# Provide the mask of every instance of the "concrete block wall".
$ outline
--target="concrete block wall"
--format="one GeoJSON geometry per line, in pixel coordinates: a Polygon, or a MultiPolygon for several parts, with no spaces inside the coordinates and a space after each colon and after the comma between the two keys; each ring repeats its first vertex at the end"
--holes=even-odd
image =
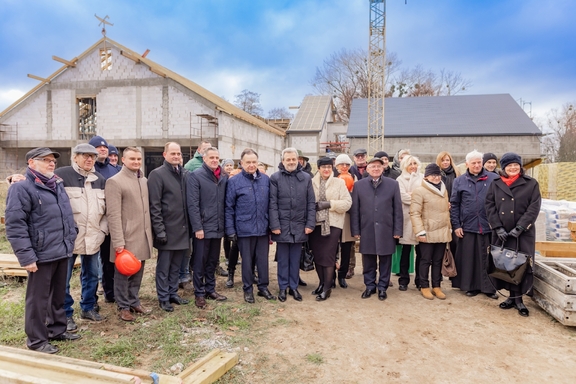
{"type": "Polygon", "coordinates": [[[12,125],[18,125],[17,141],[28,140],[48,140],[47,129],[47,99],[45,90],[42,90],[26,99],[26,108],[19,108],[16,112],[5,119],[3,119],[2,123],[12,125]]]}
{"type": "Polygon", "coordinates": [[[52,106],[52,119],[51,132],[52,140],[76,140],[78,137],[78,121],[77,123],[78,113],[75,92],[72,90],[62,89],[51,90],[52,106]]]}
{"type": "Polygon", "coordinates": [[[131,138],[141,138],[136,129],[136,110],[135,106],[136,92],[135,87],[113,87],[104,89],[97,95],[98,117],[98,126],[97,131],[99,135],[104,137],[110,141],[131,138]]]}
{"type": "Polygon", "coordinates": [[[135,102],[140,105],[135,107],[140,110],[141,120],[141,130],[142,138],[163,138],[162,121],[163,112],[162,103],[162,86],[150,86],[148,87],[139,87],[140,97],[135,102]]]}

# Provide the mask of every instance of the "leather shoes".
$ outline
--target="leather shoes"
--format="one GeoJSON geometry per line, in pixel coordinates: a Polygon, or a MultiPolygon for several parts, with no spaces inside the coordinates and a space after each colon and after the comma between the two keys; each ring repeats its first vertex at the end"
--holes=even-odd
{"type": "Polygon", "coordinates": [[[169,301],[159,301],[159,305],[161,309],[167,312],[172,312],[174,311],[174,307],[171,305],[169,301]]]}
{"type": "Polygon", "coordinates": [[[331,289],[327,291],[324,291],[320,293],[316,296],[316,301],[324,301],[330,297],[331,293],[331,289]]]}
{"type": "Polygon", "coordinates": [[[307,286],[308,284],[300,278],[299,279],[298,285],[301,286],[307,286]]]}
{"type": "Polygon", "coordinates": [[[348,285],[346,281],[345,282],[345,278],[339,278],[338,280],[340,287],[345,289],[346,287],[347,289],[348,285]]]}
{"type": "Polygon", "coordinates": [[[251,304],[255,303],[255,300],[252,292],[244,292],[244,299],[247,303],[251,303],[251,304]]]}
{"type": "Polygon", "coordinates": [[[524,317],[528,317],[529,315],[529,311],[526,306],[522,303],[519,303],[515,305],[517,310],[520,315],[524,317]]]}
{"type": "Polygon", "coordinates": [[[204,309],[206,306],[206,302],[204,297],[200,296],[196,296],[195,299],[195,303],[196,307],[201,308],[199,309],[204,309]]]}
{"type": "Polygon", "coordinates": [[[132,312],[141,314],[146,315],[152,312],[151,311],[151,310],[146,308],[141,305],[137,305],[139,306],[134,306],[130,307],[130,311],[132,312]]]}
{"type": "Polygon", "coordinates": [[[497,299],[499,298],[497,294],[495,293],[485,293],[485,295],[489,298],[493,299],[497,299]]]}
{"type": "Polygon", "coordinates": [[[206,299],[218,301],[223,301],[227,300],[227,297],[219,294],[220,293],[214,292],[213,292],[206,295],[206,299]]]}
{"type": "Polygon", "coordinates": [[[129,309],[121,309],[119,313],[119,317],[121,320],[131,322],[135,320],[135,318],[132,314],[129,309]]]}
{"type": "Polygon", "coordinates": [[[320,284],[316,289],[311,292],[312,295],[317,295],[321,293],[322,291],[323,293],[323,284],[320,284]]]}
{"type": "Polygon", "coordinates": [[[280,289],[279,292],[278,296],[278,300],[282,302],[285,302],[287,298],[286,295],[286,289],[280,289]]]}
{"type": "Polygon", "coordinates": [[[34,351],[44,353],[50,354],[54,354],[58,352],[59,350],[57,347],[49,343],[47,343],[36,349],[33,349],[34,351]]]}
{"type": "Polygon", "coordinates": [[[276,297],[272,295],[268,289],[263,289],[258,291],[258,296],[260,296],[265,298],[268,300],[276,300],[276,297]]]}
{"type": "Polygon", "coordinates": [[[362,293],[361,297],[362,299],[366,299],[370,297],[371,295],[376,293],[376,289],[375,288],[373,289],[367,289],[362,293]]]}
{"type": "Polygon", "coordinates": [[[515,307],[515,304],[513,299],[508,298],[503,302],[499,304],[499,307],[502,309],[510,309],[515,307]]]}
{"type": "Polygon", "coordinates": [[[289,289],[289,291],[288,293],[293,296],[293,298],[297,301],[302,301],[302,297],[298,290],[296,288],[295,290],[289,289]]]}
{"type": "Polygon", "coordinates": [[[385,300],[387,298],[387,294],[385,290],[378,290],[378,299],[381,301],[385,300]]]}
{"type": "Polygon", "coordinates": [[[179,305],[184,305],[189,304],[189,300],[181,298],[180,296],[174,296],[169,298],[169,303],[171,303],[179,305]]]}
{"type": "Polygon", "coordinates": [[[57,336],[49,337],[50,342],[51,341],[73,341],[82,338],[82,336],[80,335],[71,333],[67,331],[57,336]]]}
{"type": "Polygon", "coordinates": [[[480,292],[481,291],[473,290],[472,291],[468,291],[466,292],[466,296],[471,297],[477,296],[480,292]]]}
{"type": "Polygon", "coordinates": [[[407,285],[399,285],[399,290],[402,291],[407,291],[408,288],[407,285]]]}

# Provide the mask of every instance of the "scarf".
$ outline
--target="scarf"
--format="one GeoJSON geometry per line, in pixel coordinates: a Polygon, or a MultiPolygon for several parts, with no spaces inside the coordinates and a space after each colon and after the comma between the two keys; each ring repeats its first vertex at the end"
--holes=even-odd
{"type": "Polygon", "coordinates": [[[517,175],[510,177],[501,176],[502,181],[503,181],[509,188],[511,184],[512,184],[520,177],[520,173],[517,174],[517,175]]]}
{"type": "Polygon", "coordinates": [[[37,180],[38,180],[44,185],[54,192],[56,192],[57,184],[57,179],[54,175],[50,178],[49,178],[41,173],[34,170],[35,169],[29,168],[31,172],[35,175],[37,180]]]}
{"type": "MultiPolygon", "coordinates": [[[[321,235],[326,236],[330,235],[329,211],[329,209],[324,209],[316,212],[316,221],[321,224],[321,235]]],[[[319,190],[318,201],[326,201],[326,186],[327,180],[320,178],[320,183],[319,190]]]]}
{"type": "Polygon", "coordinates": [[[436,187],[440,192],[441,190],[442,182],[440,182],[436,184],[431,182],[427,180],[425,180],[426,182],[427,183],[432,186],[436,187]]]}
{"type": "Polygon", "coordinates": [[[221,175],[221,169],[222,168],[218,167],[214,170],[214,174],[217,180],[219,180],[221,175]]]}
{"type": "Polygon", "coordinates": [[[450,174],[454,172],[454,170],[452,166],[453,165],[449,165],[448,167],[442,170],[445,174],[450,174]]]}

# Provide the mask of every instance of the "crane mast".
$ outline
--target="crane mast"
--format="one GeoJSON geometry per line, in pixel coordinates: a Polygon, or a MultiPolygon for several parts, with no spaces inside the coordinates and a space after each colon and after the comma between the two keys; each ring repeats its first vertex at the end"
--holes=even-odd
{"type": "Polygon", "coordinates": [[[368,156],[372,156],[378,151],[384,150],[384,125],[385,83],[386,52],[385,45],[386,13],[386,0],[370,0],[369,48],[368,53],[368,63],[367,67],[368,71],[368,114],[367,151],[368,156]]]}

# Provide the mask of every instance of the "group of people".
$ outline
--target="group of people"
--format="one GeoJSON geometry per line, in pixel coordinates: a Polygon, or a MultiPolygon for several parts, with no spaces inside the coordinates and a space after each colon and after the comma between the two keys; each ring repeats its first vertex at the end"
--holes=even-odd
{"type": "Polygon", "coordinates": [[[29,272],[25,322],[28,348],[49,354],[59,351],[50,340],[78,340],[73,314],[70,280],[75,259],[81,256],[81,319],[100,321],[97,291],[100,270],[105,302],[117,304],[119,317],[125,321],[135,321],[135,315],[151,313],[140,303],[139,292],[146,260],[152,258],[152,247],[158,250],[155,279],[159,307],[168,313],[190,301],[178,295],[178,288],[192,284],[195,306],[205,309],[207,300],[223,301],[228,298],[216,291],[216,278],[223,238],[229,265],[227,287],[233,287],[236,263],[240,254],[243,295],[246,303],[254,303],[254,285],[263,299],[286,301],[288,295],[301,302],[300,257],[305,244],[312,250],[319,284],[312,292],[318,302],[328,299],[337,283],[346,289],[346,279],[353,276],[355,261],[354,243],[360,239],[365,289],[361,297],[365,300],[375,293],[381,301],[387,298],[393,258],[399,258],[399,290],[406,291],[410,282],[411,258],[415,251],[415,284],[425,299],[446,299],[441,289],[441,262],[447,246],[454,252],[458,274],[451,283],[473,297],[481,292],[494,299],[497,287],[510,290],[510,298],[499,305],[502,309],[517,308],[521,316],[529,315],[521,296],[531,292],[531,269],[519,287],[493,280],[487,275],[488,245],[498,239],[507,246],[513,243],[524,251],[534,253],[534,224],[541,204],[537,181],[524,174],[520,157],[512,152],[502,155],[500,175],[489,169],[485,159],[497,161],[496,156],[473,151],[466,156],[467,171],[461,176],[449,153],[443,152],[421,174],[421,162],[407,150],[399,150],[390,164],[388,154],[380,151],[368,161],[365,149],[355,150],[353,162],[347,154],[320,158],[314,175],[306,159],[296,148],[283,149],[277,173],[267,176],[255,150],[246,147],[235,170],[233,161],[220,160],[219,150],[203,141],[192,159],[184,166],[180,144],[171,141],[165,145],[163,165],[150,172],[148,179],[142,174],[142,152],[136,147],[127,147],[122,154],[122,166],[117,165],[118,151],[98,135],[73,149],[72,166],[55,168],[60,154],[47,148],[36,148],[26,153],[28,167],[24,176],[14,175],[8,193],[6,212],[6,234],[21,265],[29,272]],[[126,249],[142,262],[140,270],[131,275],[122,274],[114,261],[126,249]],[[269,249],[272,241],[276,242],[278,296],[269,291],[269,249]]]}

